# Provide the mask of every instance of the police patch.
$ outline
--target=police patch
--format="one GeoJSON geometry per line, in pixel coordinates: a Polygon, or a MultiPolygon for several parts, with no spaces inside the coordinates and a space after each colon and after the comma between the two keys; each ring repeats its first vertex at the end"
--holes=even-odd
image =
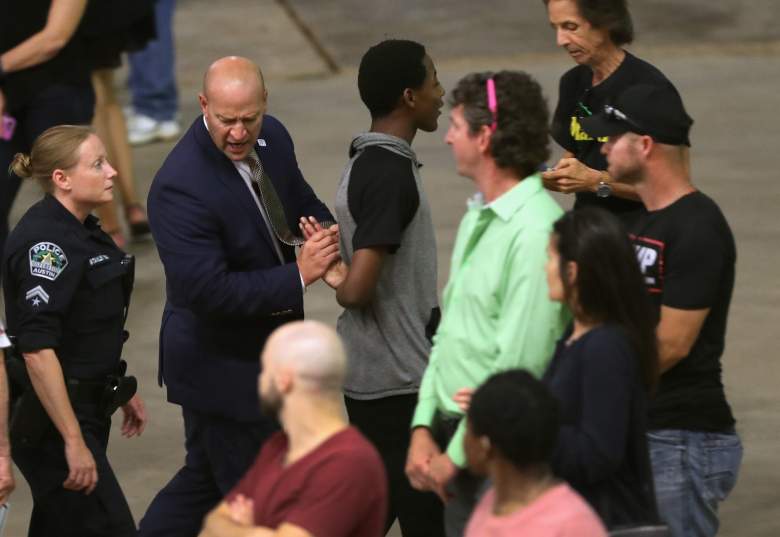
{"type": "Polygon", "coordinates": [[[62,249],[54,243],[48,242],[39,242],[29,249],[29,255],[30,271],[32,275],[54,281],[66,267],[68,263],[67,257],[62,249]]]}

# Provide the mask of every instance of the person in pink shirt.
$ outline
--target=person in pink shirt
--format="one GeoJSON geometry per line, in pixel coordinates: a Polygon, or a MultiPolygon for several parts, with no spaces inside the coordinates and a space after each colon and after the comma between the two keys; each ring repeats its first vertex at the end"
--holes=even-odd
{"type": "Polygon", "coordinates": [[[464,443],[469,468],[476,473],[488,476],[493,485],[483,496],[473,513],[466,528],[465,537],[607,537],[606,529],[593,510],[569,485],[555,478],[548,464],[555,445],[559,425],[557,402],[544,385],[524,370],[511,370],[493,375],[473,394],[467,416],[467,427],[464,443]]]}

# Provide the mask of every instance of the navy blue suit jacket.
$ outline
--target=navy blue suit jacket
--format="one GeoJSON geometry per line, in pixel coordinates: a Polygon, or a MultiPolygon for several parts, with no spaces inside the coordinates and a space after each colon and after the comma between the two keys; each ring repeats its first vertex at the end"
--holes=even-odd
{"type": "MultiPolygon", "coordinates": [[[[303,290],[292,246],[282,246],[286,264],[280,263],[267,228],[248,188],[233,164],[213,143],[201,117],[197,119],[171,152],[153,180],[148,199],[148,214],[154,238],[165,270],[167,299],[162,320],[159,345],[161,379],[167,386],[168,400],[192,409],[241,421],[260,420],[257,386],[260,351],[270,333],[283,323],[303,318],[303,290]]],[[[283,125],[274,117],[265,115],[256,149],[267,173],[271,177],[283,206],[291,229],[296,231],[299,217],[312,215],[321,220],[335,220],[305,181],[298,166],[291,137],[283,125]]]]}

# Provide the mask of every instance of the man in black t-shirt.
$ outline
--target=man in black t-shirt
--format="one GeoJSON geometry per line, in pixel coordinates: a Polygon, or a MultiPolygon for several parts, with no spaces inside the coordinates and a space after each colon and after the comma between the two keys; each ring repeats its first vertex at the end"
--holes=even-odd
{"type": "Polygon", "coordinates": [[[717,508],[735,484],[743,452],[721,379],[721,358],[724,348],[728,310],[734,283],[736,248],[729,225],[715,202],[695,188],[690,182],[687,146],[691,121],[677,92],[660,86],[639,85],[629,88],[599,114],[583,121],[583,126],[596,135],[610,137],[603,150],[608,159],[608,172],[617,180],[633,183],[648,212],[632,224],[631,235],[650,296],[659,314],[658,335],[661,380],[650,409],[648,435],[660,513],[672,529],[673,536],[714,536],[718,528],[717,508]]]}

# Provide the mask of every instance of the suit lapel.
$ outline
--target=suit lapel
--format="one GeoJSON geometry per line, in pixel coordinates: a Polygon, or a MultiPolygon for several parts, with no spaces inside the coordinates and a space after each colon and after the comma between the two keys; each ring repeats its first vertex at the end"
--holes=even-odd
{"type": "Polygon", "coordinates": [[[253,223],[257,232],[267,244],[275,259],[278,257],[267,227],[250,191],[232,161],[223,154],[214,144],[201,117],[197,122],[195,134],[198,142],[203,148],[215,161],[218,165],[218,178],[230,193],[237,206],[246,213],[247,218],[253,223]]]}

